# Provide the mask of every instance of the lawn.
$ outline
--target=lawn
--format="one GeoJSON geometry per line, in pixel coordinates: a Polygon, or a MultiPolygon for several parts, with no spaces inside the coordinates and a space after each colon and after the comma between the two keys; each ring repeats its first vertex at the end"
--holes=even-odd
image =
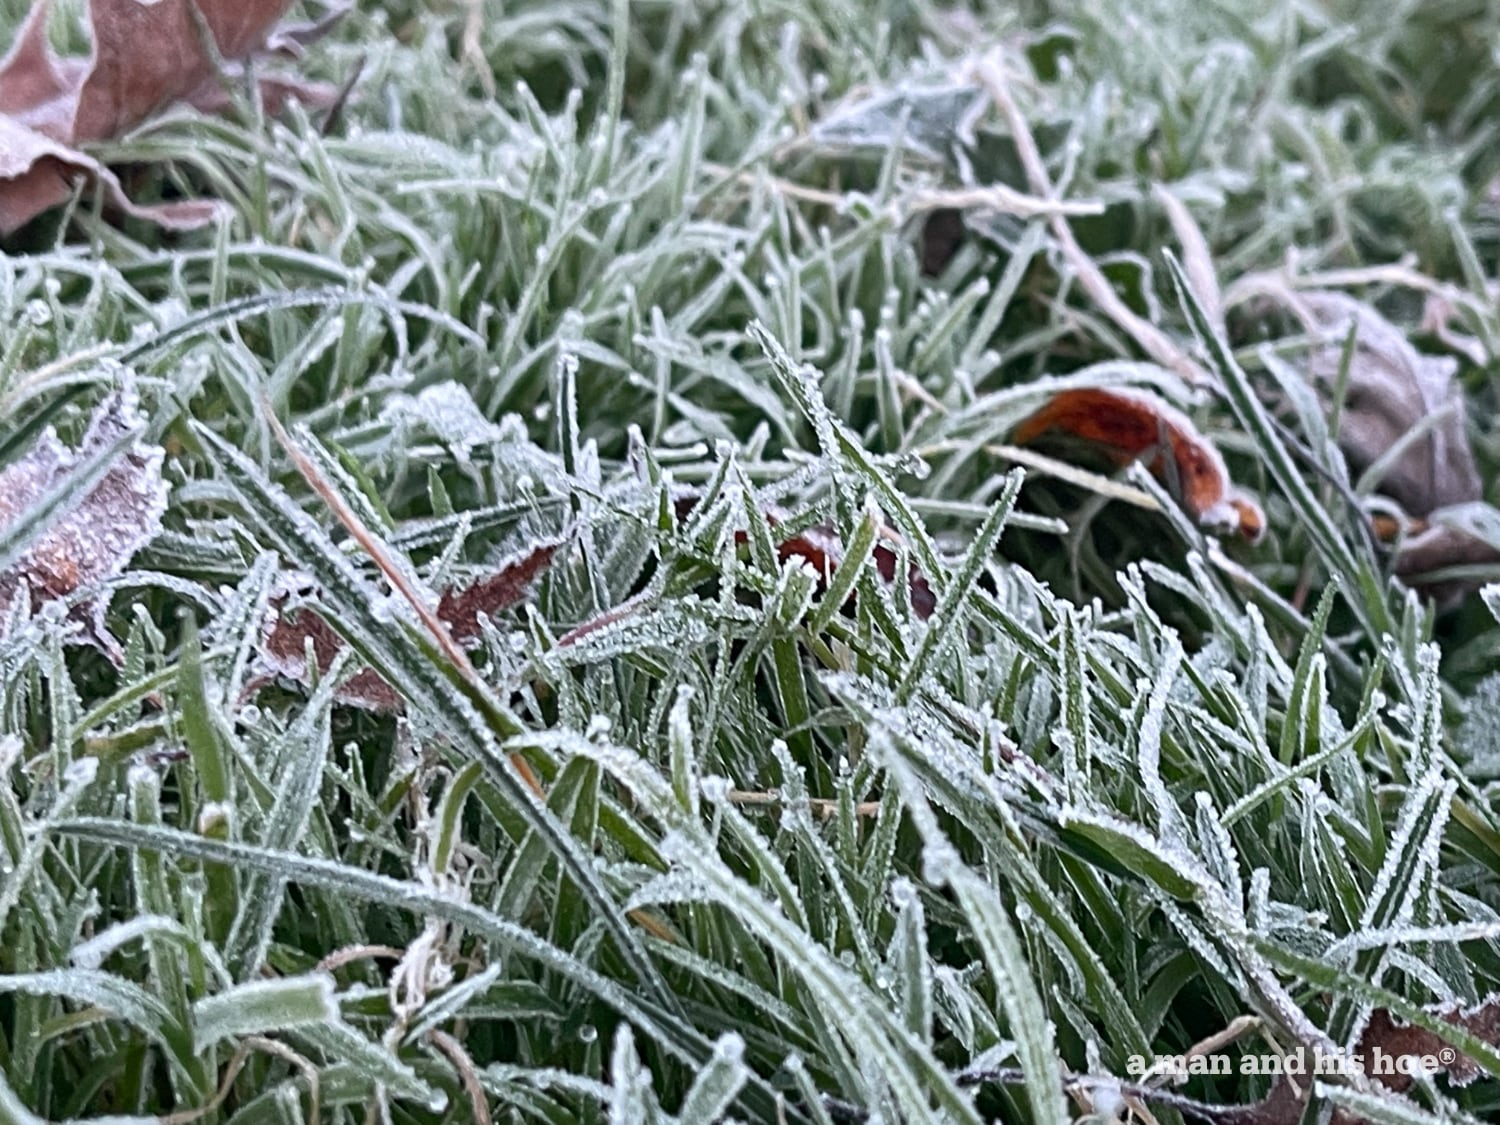
{"type": "MultiPolygon", "coordinates": [[[[1459,1123],[1500,1115],[1500,463],[1500,116],[1500,12],[1475,0],[1380,5],[1341,0],[1082,0],[1076,5],[827,0],[392,0],[323,23],[315,2],[159,0],[178,38],[140,32],[138,0],[57,0],[0,73],[0,443],[0,1122],[281,1123],[606,1122],[1459,1123]]],[[[20,36],[30,4],[4,0],[0,45],[20,36]]]]}

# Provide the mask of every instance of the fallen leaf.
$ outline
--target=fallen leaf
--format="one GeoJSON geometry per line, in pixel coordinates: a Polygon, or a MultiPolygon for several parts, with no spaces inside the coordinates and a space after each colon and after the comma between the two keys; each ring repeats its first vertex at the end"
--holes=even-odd
{"type": "MultiPolygon", "coordinates": [[[[99,480],[53,520],[0,575],[0,629],[24,589],[32,610],[121,573],[138,550],[157,534],[167,501],[168,486],[161,476],[163,449],[138,442],[128,445],[99,480]]],[[[98,406],[77,449],[68,450],[49,426],[31,450],[0,472],[0,539],[43,499],[66,487],[70,476],[143,428],[135,393],[128,387],[113,393],[98,406]]],[[[109,595],[100,592],[74,608],[71,614],[87,627],[86,638],[116,658],[120,649],[103,624],[109,595]]]]}
{"type": "MultiPolygon", "coordinates": [[[[261,677],[251,684],[251,692],[278,674],[306,685],[312,678],[307,663],[309,645],[319,674],[326,673],[345,646],[343,638],[311,607],[286,604],[293,599],[315,599],[317,591],[305,576],[287,575],[271,598],[270,609],[263,626],[260,650],[261,677]]],[[[530,584],[547,568],[566,537],[535,543],[502,563],[495,571],[467,584],[451,586],[441,593],[436,613],[456,641],[470,646],[482,635],[482,619],[495,616],[521,602],[530,584]]],[[[391,713],[403,710],[404,700],[400,693],[376,671],[365,667],[346,680],[335,697],[342,703],[376,712],[391,713]]]]}
{"type": "MultiPolygon", "coordinates": [[[[8,233],[71,196],[74,180],[82,173],[99,181],[111,206],[170,228],[186,228],[206,224],[222,211],[220,204],[194,200],[138,207],[126,197],[116,178],[78,146],[121,136],[171,104],[182,100],[210,113],[227,107],[226,85],[243,77],[242,60],[262,51],[292,0],[90,0],[88,12],[94,48],[88,60],[57,58],[46,37],[51,0],[36,0],[8,54],[0,62],[0,233],[8,233]]],[[[338,91],[332,86],[274,74],[260,80],[267,107],[273,111],[289,97],[321,105],[331,104],[338,91]]],[[[290,28],[277,42],[284,51],[297,47],[299,32],[290,28]]]]}
{"type": "MultiPolygon", "coordinates": [[[[1360,473],[1385,463],[1375,489],[1401,506],[1405,516],[1394,520],[1376,512],[1371,518],[1377,539],[1395,544],[1394,573],[1443,607],[1453,605],[1478,584],[1468,579],[1431,577],[1453,567],[1500,565],[1500,514],[1482,501],[1483,487],[1468,440],[1464,394],[1455,377],[1459,365],[1454,358],[1420,353],[1401,330],[1368,304],[1336,291],[1296,291],[1277,281],[1253,278],[1242,287],[1293,313],[1312,340],[1305,364],[1309,380],[1327,389],[1336,386],[1350,329],[1356,333],[1336,438],[1352,469],[1360,473]]],[[[1446,331],[1451,309],[1430,299],[1423,318],[1427,329],[1473,360],[1478,343],[1446,331]]]]}
{"type": "MultiPolygon", "coordinates": [[[[843,547],[833,528],[826,525],[818,525],[788,538],[782,539],[778,545],[778,557],[783,561],[793,558],[799,558],[809,563],[819,575],[818,593],[823,594],[828,581],[843,560],[843,547]]],[[[896,531],[884,526],[879,529],[880,538],[871,551],[877,572],[888,585],[894,583],[897,563],[904,542],[896,531]]],[[[927,579],[915,564],[908,564],[907,589],[912,610],[919,619],[927,620],[936,609],[936,597],[927,579]]],[[[845,609],[852,610],[854,597],[851,593],[845,609]]],[[[768,520],[774,528],[776,520],[768,515],[768,520]]]]}
{"type": "MultiPolygon", "coordinates": [[[[794,534],[779,534],[777,530],[785,520],[779,512],[764,512],[767,523],[777,541],[778,558],[784,562],[792,558],[799,558],[808,563],[819,576],[818,594],[823,593],[829,580],[843,560],[843,546],[834,529],[827,525],[816,525],[794,534]]],[[[894,582],[896,564],[904,542],[895,530],[882,526],[879,531],[880,539],[873,548],[872,555],[878,572],[887,583],[894,582]]],[[[908,593],[913,612],[922,620],[929,618],[936,607],[936,597],[927,578],[914,563],[908,566],[908,593]]],[[[701,499],[696,493],[684,492],[675,498],[675,512],[679,522],[687,519],[701,499]]],[[[735,532],[735,544],[744,545],[748,540],[748,531],[742,528],[735,532]]],[[[851,593],[846,609],[852,609],[853,597],[851,593]]]]}
{"type": "Polygon", "coordinates": [[[1011,437],[1016,444],[1028,444],[1048,434],[1061,433],[1096,445],[1120,466],[1141,459],[1154,474],[1172,489],[1185,510],[1207,528],[1228,528],[1255,542],[1265,531],[1265,517],[1257,502],[1232,484],[1221,454],[1196,428],[1186,416],[1156,396],[1140,390],[1124,388],[1082,388],[1056,393],[1044,406],[1019,424],[1011,437]]]}
{"type": "MultiPolygon", "coordinates": [[[[345,646],[344,640],[320,614],[308,607],[286,607],[286,601],[297,595],[312,597],[316,592],[310,582],[299,576],[287,576],[271,601],[269,615],[263,628],[259,658],[264,673],[252,682],[246,694],[251,694],[273,676],[283,676],[305,685],[313,679],[307,664],[309,646],[319,674],[326,673],[345,646]]],[[[393,713],[402,710],[405,700],[378,672],[370,668],[360,668],[341,685],[336,698],[345,704],[380,713],[393,713]]]]}
{"type": "Polygon", "coordinates": [[[1437,509],[1481,499],[1482,484],[1468,443],[1464,397],[1454,378],[1458,364],[1452,357],[1429,356],[1417,351],[1398,328],[1370,306],[1341,293],[1324,290],[1292,293],[1288,306],[1315,340],[1307,359],[1307,372],[1314,381],[1331,388],[1338,377],[1346,339],[1352,326],[1356,333],[1356,347],[1350,363],[1337,440],[1356,472],[1366,470],[1420,425],[1427,431],[1411,443],[1382,476],[1377,490],[1397,501],[1413,516],[1425,516],[1437,509]]]}
{"type": "MultiPolygon", "coordinates": [[[[1321,1061],[1304,1051],[1291,1053],[1283,1063],[1287,1069],[1261,1101],[1249,1104],[1215,1106],[1181,1099],[1162,1090],[1162,1103],[1213,1125],[1301,1125],[1313,1081],[1333,1082],[1361,1075],[1370,1081],[1372,1091],[1387,1094],[1392,1100],[1392,1120],[1402,1115],[1403,1095],[1414,1084],[1413,1067],[1420,1066],[1430,1075],[1446,1074],[1450,1086],[1466,1086],[1485,1073],[1472,1059],[1449,1046],[1439,1035],[1418,1025],[1399,1022],[1387,1009],[1374,1009],[1353,1051],[1339,1058],[1321,1061]]],[[[1432,1005],[1425,1012],[1464,1030],[1492,1046],[1500,1046],[1500,996],[1493,995],[1468,1010],[1455,1005],[1432,1005]]],[[[1331,1116],[1330,1125],[1375,1125],[1371,1118],[1339,1108],[1331,1116]]],[[[1141,1090],[1150,1101],[1158,1091],[1141,1090]]]]}
{"type": "Polygon", "coordinates": [[[483,618],[496,616],[504,610],[519,603],[530,585],[551,563],[552,559],[567,537],[535,544],[506,561],[497,571],[466,586],[451,588],[442,594],[436,614],[448,627],[455,640],[465,644],[481,636],[483,618]]]}

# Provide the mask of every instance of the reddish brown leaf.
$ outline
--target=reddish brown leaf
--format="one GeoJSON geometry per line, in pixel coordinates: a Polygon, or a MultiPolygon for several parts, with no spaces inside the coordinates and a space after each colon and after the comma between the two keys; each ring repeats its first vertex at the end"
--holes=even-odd
{"type": "MultiPolygon", "coordinates": [[[[320,675],[326,673],[345,646],[343,640],[321,616],[309,608],[297,608],[281,612],[280,607],[290,594],[284,593],[272,603],[273,612],[264,629],[261,648],[261,662],[267,672],[273,675],[281,675],[305,684],[312,680],[307,664],[308,646],[320,675]]],[[[342,703],[381,713],[391,713],[401,711],[405,703],[400,694],[372,668],[362,668],[340,686],[337,697],[342,703]]]]}
{"type": "MultiPolygon", "coordinates": [[[[781,535],[776,549],[782,562],[795,557],[806,561],[820,576],[819,593],[826,587],[826,583],[843,560],[843,547],[834,529],[826,525],[817,525],[794,535],[781,535]]],[[[881,527],[880,538],[872,552],[878,572],[887,583],[894,582],[897,557],[903,541],[898,533],[888,527],[881,527]]],[[[914,564],[908,567],[908,590],[913,611],[922,619],[928,619],[936,607],[936,599],[927,579],[914,564]]],[[[686,493],[675,497],[674,508],[679,521],[685,520],[698,503],[698,496],[686,493]]],[[[766,512],[765,518],[775,537],[783,519],[776,512],[766,512]]],[[[738,530],[735,534],[735,542],[742,545],[748,541],[748,531],[738,530]]],[[[846,609],[852,609],[853,594],[846,609]]]]}
{"type": "MultiPolygon", "coordinates": [[[[260,657],[265,673],[284,676],[304,684],[312,679],[307,664],[307,645],[311,645],[313,659],[319,673],[326,673],[346,644],[336,631],[311,608],[285,606],[293,595],[309,596],[315,592],[309,580],[288,577],[271,600],[271,610],[263,627],[260,657]]],[[[540,543],[510,558],[494,573],[466,585],[450,587],[441,594],[436,613],[459,643],[472,644],[481,634],[481,617],[492,617],[521,602],[530,584],[550,563],[565,539],[540,543]]],[[[389,713],[402,710],[405,702],[399,692],[371,668],[357,671],[338,691],[339,702],[373,711],[389,713]]]]}
{"type": "MultiPolygon", "coordinates": [[[[1450,1084],[1464,1087],[1483,1073],[1473,1060],[1449,1047],[1440,1036],[1420,1026],[1399,1023],[1386,1008],[1373,1011],[1356,1047],[1346,1058],[1322,1061],[1304,1054],[1289,1056],[1285,1072],[1261,1101],[1246,1105],[1209,1106],[1203,1103],[1184,1103],[1178,1097],[1164,1097],[1163,1103],[1186,1111],[1186,1115],[1218,1125],[1301,1125],[1313,1079],[1322,1075],[1325,1081],[1338,1080],[1331,1076],[1363,1073],[1376,1089],[1400,1096],[1414,1085],[1413,1068],[1420,1067],[1432,1074],[1445,1074],[1450,1084]]],[[[1428,1007],[1428,1013],[1467,1031],[1492,1046],[1500,1046],[1500,997],[1492,996],[1470,1010],[1447,1005],[1428,1007]]],[[[1331,1125],[1372,1125],[1368,1118],[1340,1109],[1332,1115],[1331,1125]]]]}
{"type": "Polygon", "coordinates": [[[1095,444],[1120,465],[1143,458],[1153,475],[1175,487],[1183,508],[1204,526],[1228,528],[1255,542],[1265,530],[1264,514],[1256,502],[1231,484],[1222,456],[1185,415],[1153,395],[1131,388],[1084,388],[1057,393],[1041,409],[1020,423],[1012,437],[1017,444],[1026,444],[1050,433],[1063,433],[1095,444]]]}
{"type": "Polygon", "coordinates": [[[556,552],[566,540],[559,539],[533,546],[509,559],[493,574],[463,587],[449,589],[442,595],[437,611],[438,617],[446,623],[453,638],[463,643],[481,636],[481,617],[493,617],[520,602],[529,586],[550,564],[556,552]]]}
{"type": "Polygon", "coordinates": [[[91,175],[103,188],[109,205],[133,217],[149,220],[168,230],[185,230],[203,226],[223,212],[222,204],[211,200],[189,200],[142,206],[129,200],[114,174],[87,155],[57,143],[37,131],[26,129],[0,114],[0,234],[9,233],[45,211],[66,201],[72,194],[74,181],[81,175],[91,175]]]}
{"type": "MultiPolygon", "coordinates": [[[[0,572],[0,623],[5,619],[23,588],[29,592],[32,609],[121,573],[137,551],[158,532],[169,488],[161,477],[162,449],[137,442],[118,460],[76,506],[57,517],[11,568],[0,572]]],[[[0,536],[31,507],[63,484],[84,460],[97,455],[143,426],[133,391],[123,389],[111,395],[97,409],[77,450],[64,447],[50,426],[28,453],[0,473],[0,536]]],[[[89,628],[88,638],[114,656],[119,648],[103,626],[108,597],[99,594],[73,611],[89,628]]]]}
{"type": "Polygon", "coordinates": [[[77,87],[81,84],[86,65],[80,60],[59,60],[50,49],[46,28],[51,6],[50,0],[39,0],[28,15],[11,49],[0,63],[0,112],[14,119],[17,124],[57,137],[65,136],[70,128],[77,87]]]}
{"type": "Polygon", "coordinates": [[[262,46],[293,0],[157,0],[149,5],[136,0],[90,0],[90,12],[94,44],[94,63],[78,94],[70,141],[79,144],[121,135],[175,101],[184,100],[218,76],[194,14],[195,5],[221,59],[235,60],[262,46]]]}
{"type": "MultiPolygon", "coordinates": [[[[101,182],[110,205],[170,228],[201,226],[221,212],[217,204],[196,201],[137,208],[127,200],[116,178],[76,146],[120,136],[175,101],[187,101],[211,113],[229,104],[223,85],[243,73],[237,61],[262,49],[292,0],[93,0],[89,7],[94,52],[88,60],[56,58],[45,35],[50,0],[37,0],[0,67],[0,233],[8,233],[71,195],[73,181],[85,174],[101,182]]],[[[338,95],[335,87],[272,75],[261,80],[262,93],[273,112],[289,97],[327,106],[338,95]]],[[[292,28],[282,44],[294,43],[298,31],[292,28]]]]}

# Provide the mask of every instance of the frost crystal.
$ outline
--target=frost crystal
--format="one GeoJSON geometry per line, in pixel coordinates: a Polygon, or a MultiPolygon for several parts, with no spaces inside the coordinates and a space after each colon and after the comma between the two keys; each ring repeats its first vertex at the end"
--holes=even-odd
{"type": "Polygon", "coordinates": [[[502,429],[483,415],[467,389],[458,383],[450,381],[423,389],[416,396],[400,395],[391,399],[382,412],[382,420],[390,424],[403,436],[415,431],[426,431],[443,443],[462,453],[475,446],[505,441],[506,434],[502,429]]]}
{"type": "MultiPolygon", "coordinates": [[[[168,486],[161,476],[163,449],[137,442],[122,453],[95,484],[53,518],[50,523],[0,575],[0,623],[4,622],[24,587],[34,608],[120,574],[137,551],[157,534],[166,507],[168,486]]],[[[143,426],[133,389],[128,387],[112,394],[99,405],[77,450],[66,449],[49,426],[31,450],[0,473],[0,539],[34,507],[59,490],[90,460],[143,426]]],[[[103,625],[109,597],[106,591],[88,599],[72,611],[88,628],[88,638],[116,658],[119,648],[103,625]]]]}

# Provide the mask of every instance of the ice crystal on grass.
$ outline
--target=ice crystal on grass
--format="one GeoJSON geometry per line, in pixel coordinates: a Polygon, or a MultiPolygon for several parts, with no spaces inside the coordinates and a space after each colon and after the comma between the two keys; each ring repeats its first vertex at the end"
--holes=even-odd
{"type": "MultiPolygon", "coordinates": [[[[167,502],[168,486],[161,476],[163,449],[136,440],[144,425],[133,388],[114,391],[96,410],[77,449],[67,449],[49,426],[29,452],[0,472],[0,540],[21,531],[20,551],[6,551],[10,558],[0,573],[0,624],[8,618],[24,587],[34,612],[44,604],[93,587],[121,573],[139,549],[156,536],[167,502]]],[[[84,624],[87,638],[115,656],[121,651],[103,622],[109,599],[108,591],[97,591],[75,606],[70,616],[84,624]]]]}

